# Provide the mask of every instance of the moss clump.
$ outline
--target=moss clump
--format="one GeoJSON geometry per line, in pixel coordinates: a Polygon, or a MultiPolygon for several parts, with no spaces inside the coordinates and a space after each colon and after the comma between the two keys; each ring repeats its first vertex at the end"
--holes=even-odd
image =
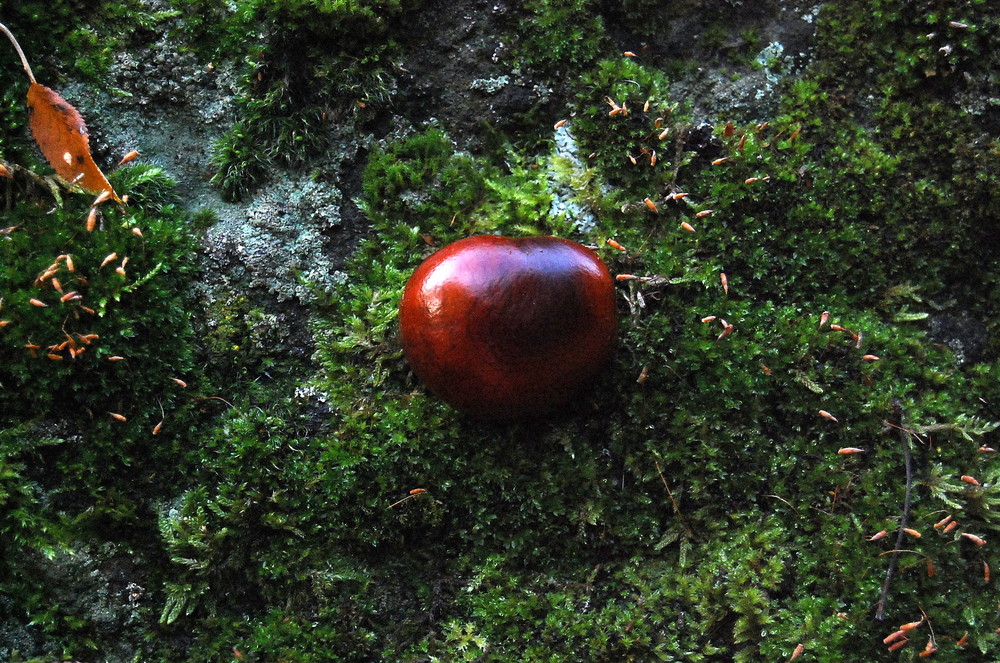
{"type": "Polygon", "coordinates": [[[589,66],[605,44],[606,37],[602,20],[595,10],[593,0],[528,0],[523,7],[524,17],[515,23],[514,48],[518,63],[527,70],[556,76],[569,75],[589,66]]]}
{"type": "Polygon", "coordinates": [[[0,466],[6,484],[0,494],[0,530],[5,531],[3,555],[9,574],[0,578],[0,595],[22,597],[3,623],[33,623],[37,637],[91,650],[102,636],[93,621],[77,612],[81,604],[58,606],[52,597],[52,573],[65,555],[93,538],[119,541],[142,535],[145,501],[171,483],[180,460],[179,443],[192,421],[194,403],[178,379],[196,389],[194,334],[187,287],[196,271],[194,238],[188,233],[186,216],[174,204],[173,184],[156,167],[139,165],[118,170],[110,175],[114,188],[133,199],[133,207],[102,206],[94,232],[84,230],[89,208],[82,196],[68,194],[60,205],[46,190],[35,191],[23,199],[15,197],[6,217],[13,225],[0,241],[0,317],[8,322],[0,331],[0,466]]]}
{"type": "Polygon", "coordinates": [[[407,12],[417,8],[422,4],[422,0],[244,0],[240,5],[240,10],[256,19],[282,26],[294,26],[325,37],[347,38],[352,44],[358,44],[366,40],[375,40],[385,35],[393,25],[392,21],[407,12]]]}
{"type": "Polygon", "coordinates": [[[227,200],[240,200],[267,179],[268,172],[274,165],[300,167],[310,158],[318,158],[335,134],[360,125],[385,108],[395,94],[400,49],[388,35],[388,28],[405,13],[419,6],[420,2],[329,2],[269,0],[243,3],[240,8],[241,20],[273,26],[269,41],[247,55],[242,85],[244,93],[239,100],[239,120],[216,144],[213,160],[218,170],[213,178],[227,200]]]}
{"type": "Polygon", "coordinates": [[[85,231],[88,209],[80,196],[70,196],[52,213],[26,202],[16,205],[6,217],[13,225],[0,246],[4,255],[0,281],[4,302],[0,315],[9,322],[2,330],[0,381],[6,386],[0,397],[3,412],[31,419],[58,406],[69,418],[101,416],[109,411],[159,419],[153,394],[161,394],[169,376],[185,374],[191,367],[191,324],[180,285],[188,280],[196,269],[192,256],[195,246],[183,229],[185,218],[170,201],[172,183],[156,167],[139,165],[112,173],[113,185],[129,194],[139,206],[125,209],[105,204],[99,211],[94,233],[85,231]],[[111,356],[125,356],[125,363],[108,361],[111,356]]]}
{"type": "MultiPolygon", "coordinates": [[[[620,660],[787,661],[799,644],[813,661],[888,658],[881,640],[900,623],[927,618],[905,648],[914,658],[929,636],[942,656],[997,658],[996,603],[983,569],[1000,567],[993,544],[1000,526],[996,460],[1000,365],[994,340],[974,363],[962,363],[927,336],[926,318],[966,309],[995,337],[997,259],[993,256],[997,149],[981,110],[963,106],[957,76],[927,76],[911,61],[920,31],[954,18],[984,54],[994,39],[972,27],[973,9],[994,20],[981,4],[952,2],[935,18],[879,2],[867,16],[858,2],[828,7],[819,32],[824,59],[786,90],[782,111],[766,123],[697,122],[668,92],[669,79],[649,64],[621,58],[594,63],[568,106],[576,157],[527,154],[515,141],[472,156],[434,126],[378,146],[365,166],[360,203],[373,227],[348,266],[349,276],[316,310],[317,374],[307,383],[267,379],[266,365],[225,354],[249,329],[253,306],[235,299],[220,306],[222,326],[209,336],[209,391],[188,403],[164,399],[169,421],[186,426],[149,454],[180,469],[180,480],[139,453],[146,429],[78,416],[71,421],[88,441],[13,418],[0,435],[0,528],[7,556],[41,553],[78,540],[134,542],[146,571],[139,656],[147,660],[212,660],[231,648],[254,660],[620,660]],[[464,419],[427,394],[407,371],[396,336],[396,308],[408,274],[434,247],[480,232],[555,233],[595,246],[621,280],[622,338],[615,362],[573,406],[545,421],[498,427],[464,419]],[[906,485],[902,441],[912,450],[914,478],[907,524],[922,535],[905,539],[880,623],[872,619],[895,542],[906,485]],[[589,231],[552,216],[551,180],[574,183],[558,191],[595,217],[589,231]],[[878,96],[853,95],[842,76],[869,68],[878,96]],[[857,37],[898,26],[889,50],[857,37]],[[958,525],[933,527],[949,514],[958,525]]],[[[70,608],[47,606],[42,583],[2,577],[4,624],[35,622],[50,630],[39,650],[76,656],[106,649],[110,638],[70,608]]],[[[139,329],[165,299],[174,321],[185,262],[163,237],[163,265],[141,287],[164,287],[149,301],[96,279],[126,329],[139,329]]],[[[45,377],[81,404],[105,407],[106,392],[72,391],[80,379],[137,404],[170,377],[160,355],[127,393],[99,370],[45,377]]],[[[37,242],[17,244],[31,276],[70,243],[100,241],[70,233],[49,247],[39,211],[16,206],[37,242]]],[[[148,192],[142,209],[182,236],[186,228],[167,198],[148,192]]],[[[191,357],[186,331],[165,357],[186,367],[191,357]]],[[[143,358],[163,349],[107,331],[143,358]]],[[[126,227],[111,226],[104,237],[135,243],[126,227]]],[[[39,309],[38,330],[65,324],[39,309]]],[[[79,210],[56,212],[66,223],[83,221],[79,210]]],[[[21,302],[30,284],[8,279],[21,302]]],[[[118,225],[140,213],[107,211],[118,225]]]]}

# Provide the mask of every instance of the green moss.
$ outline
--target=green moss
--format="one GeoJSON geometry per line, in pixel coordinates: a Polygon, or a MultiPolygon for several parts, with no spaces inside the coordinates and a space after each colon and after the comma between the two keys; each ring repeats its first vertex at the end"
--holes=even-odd
{"type": "Polygon", "coordinates": [[[56,207],[53,214],[27,203],[16,206],[7,217],[15,227],[1,245],[4,269],[0,276],[0,292],[4,293],[3,317],[11,322],[2,331],[2,381],[6,387],[1,396],[4,412],[36,417],[58,403],[71,416],[92,416],[96,412],[131,410],[161,391],[168,375],[183,373],[190,368],[190,354],[166,352],[162,348],[184,348],[175,341],[190,337],[191,325],[178,284],[187,280],[195,267],[189,257],[195,246],[183,232],[184,216],[168,201],[170,182],[153,166],[135,166],[113,173],[113,183],[150,208],[119,209],[107,204],[100,209],[97,230],[89,234],[84,229],[89,210],[80,196],[67,195],[65,207],[56,207]],[[107,360],[109,356],[141,357],[141,365],[125,368],[107,360]],[[113,252],[116,256],[105,267],[100,264],[113,252]],[[81,351],[74,359],[68,352],[73,346],[81,351]],[[115,271],[128,258],[122,274],[115,271]],[[78,292],[79,299],[65,297],[78,292]],[[59,360],[45,358],[50,353],[59,360]]]}
{"type": "Polygon", "coordinates": [[[530,0],[524,4],[525,17],[515,23],[514,48],[518,64],[526,70],[559,76],[575,73],[591,64],[604,45],[605,35],[602,20],[596,11],[592,0],[530,0]]]}
{"type": "Polygon", "coordinates": [[[342,132],[344,123],[352,126],[361,123],[386,106],[395,93],[395,58],[398,54],[397,47],[391,43],[365,45],[354,51],[332,50],[302,33],[288,33],[276,39],[277,46],[262,49],[247,63],[243,81],[245,93],[239,100],[241,119],[216,142],[213,158],[217,171],[212,179],[227,200],[239,200],[261,185],[275,166],[302,167],[308,159],[318,157],[331,143],[335,129],[342,132]]]}
{"type": "MultiPolygon", "coordinates": [[[[993,16],[981,2],[952,2],[931,11],[850,2],[824,9],[817,65],[787,90],[781,112],[766,125],[696,126],[661,71],[621,57],[590,64],[598,36],[569,60],[588,70],[567,103],[580,158],[527,154],[503,140],[495,151],[468,155],[435,127],[380,145],[368,158],[359,202],[373,226],[347,267],[349,276],[316,310],[317,374],[307,381],[267,378],[267,357],[237,356],[262,309],[246,299],[219,300],[204,338],[206,368],[196,396],[184,401],[168,379],[193,367],[192,335],[182,316],[191,230],[156,170],[125,170],[115,184],[138,203],[124,213],[107,207],[104,231],[80,233],[86,207],[72,196],[50,217],[29,205],[16,204],[0,297],[17,317],[1,372],[4,406],[68,413],[68,434],[51,435],[14,416],[0,435],[0,530],[5,558],[44,553],[77,540],[134,540],[147,576],[143,660],[215,660],[221,650],[257,660],[787,661],[800,643],[804,660],[888,659],[880,640],[902,623],[928,616],[903,654],[915,657],[933,626],[940,657],[959,656],[955,641],[969,632],[968,656],[996,659],[995,598],[983,576],[983,563],[999,569],[993,541],[1000,527],[997,459],[979,445],[996,447],[1000,368],[994,339],[976,363],[958,364],[947,349],[928,339],[925,320],[942,312],[971,311],[995,338],[996,280],[996,141],[982,129],[982,112],[955,103],[962,68],[975,77],[988,67],[993,16]],[[548,420],[497,426],[465,419],[428,394],[409,372],[396,336],[396,309],[408,274],[439,245],[483,232],[560,234],[596,247],[613,271],[643,278],[620,281],[621,338],[614,362],[572,406],[548,420]],[[24,305],[35,275],[60,253],[79,255],[78,271],[116,249],[130,254],[134,288],[97,270],[86,296],[105,299],[100,344],[72,362],[30,361],[17,335],[83,331],[78,319],[24,305]],[[888,425],[898,398],[915,474],[909,524],[923,535],[905,540],[880,623],[872,620],[899,525],[906,479],[899,428],[888,425]],[[550,216],[550,180],[573,183],[567,194],[598,220],[586,233],[550,216]],[[966,53],[942,53],[919,37],[951,21],[966,53]],[[155,449],[145,450],[158,398],[168,416],[155,449]],[[95,416],[121,403],[139,413],[124,426],[95,416]],[[124,348],[125,364],[86,363],[110,348],[124,348]],[[949,513],[960,525],[952,532],[932,526],[949,513]],[[983,548],[960,533],[984,537],[983,548]]],[[[249,78],[243,137],[282,147],[261,168],[285,158],[309,163],[326,136],[300,138],[311,102],[269,51],[249,78]]],[[[43,585],[4,577],[4,596],[27,595],[12,620],[44,622],[52,649],[80,659],[107,646],[72,608],[46,606],[43,585]]],[[[586,4],[538,3],[529,11],[580,19],[586,4]]],[[[234,136],[226,163],[254,157],[234,136]]],[[[307,6],[283,2],[286,17],[307,6]]],[[[299,80],[325,80],[316,68],[299,80]]],[[[313,3],[309,14],[337,8],[313,3]]]]}
{"type": "Polygon", "coordinates": [[[384,35],[392,25],[392,21],[401,15],[420,6],[422,0],[244,0],[240,5],[240,11],[275,24],[292,26],[325,36],[347,38],[354,45],[384,35]]]}
{"type": "Polygon", "coordinates": [[[269,26],[270,34],[264,45],[252,47],[240,40],[228,52],[246,52],[238,121],[216,144],[213,159],[217,171],[213,179],[227,201],[241,200],[263,183],[274,166],[301,167],[308,159],[318,157],[330,144],[335,131],[344,132],[347,126],[359,126],[387,107],[395,93],[400,51],[389,32],[406,14],[421,6],[420,0],[374,0],[363,2],[300,0],[248,0],[240,3],[230,25],[241,26],[260,24],[269,26]]]}

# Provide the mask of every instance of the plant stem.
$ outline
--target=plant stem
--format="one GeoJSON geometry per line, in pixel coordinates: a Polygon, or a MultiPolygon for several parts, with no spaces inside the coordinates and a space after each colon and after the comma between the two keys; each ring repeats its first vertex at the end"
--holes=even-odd
{"type": "Polygon", "coordinates": [[[693,538],[694,534],[693,531],[687,523],[671,490],[664,476],[658,461],[654,461],[656,468],[677,516],[687,533],[689,537],[693,538]]]}
{"type": "Polygon", "coordinates": [[[900,523],[896,541],[877,606],[875,618],[880,621],[884,619],[884,610],[891,580],[897,564],[899,551],[902,547],[904,534],[903,529],[907,527],[911,508],[912,476],[912,459],[910,449],[908,432],[903,428],[903,414],[902,403],[897,399],[893,399],[893,421],[889,422],[897,430],[903,449],[905,465],[905,475],[906,479],[904,501],[900,523]]]}
{"type": "Polygon", "coordinates": [[[15,48],[21,60],[24,70],[32,84],[36,84],[37,82],[35,78],[25,55],[17,40],[8,28],[4,24],[0,23],[0,29],[9,39],[15,48]]]}

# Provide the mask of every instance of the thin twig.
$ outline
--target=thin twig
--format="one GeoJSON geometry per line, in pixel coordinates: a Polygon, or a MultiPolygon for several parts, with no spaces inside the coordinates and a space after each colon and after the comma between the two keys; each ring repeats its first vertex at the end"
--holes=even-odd
{"type": "Polygon", "coordinates": [[[17,40],[8,28],[0,22],[0,29],[9,39],[15,48],[21,60],[24,69],[31,83],[35,85],[36,81],[26,57],[17,40]]]}
{"type": "Polygon", "coordinates": [[[693,537],[693,532],[683,516],[668,484],[664,476],[661,468],[658,462],[654,460],[658,473],[665,488],[676,514],[686,531],[689,537],[693,537]]]}
{"type": "Polygon", "coordinates": [[[892,417],[894,421],[886,422],[892,427],[897,429],[899,438],[902,445],[905,463],[905,473],[906,479],[904,500],[899,528],[894,548],[878,602],[875,618],[880,621],[884,620],[884,610],[891,580],[897,566],[898,556],[903,543],[904,528],[908,527],[911,505],[912,479],[912,459],[910,449],[909,434],[903,427],[903,419],[904,415],[902,405],[898,399],[894,399],[892,417]]]}

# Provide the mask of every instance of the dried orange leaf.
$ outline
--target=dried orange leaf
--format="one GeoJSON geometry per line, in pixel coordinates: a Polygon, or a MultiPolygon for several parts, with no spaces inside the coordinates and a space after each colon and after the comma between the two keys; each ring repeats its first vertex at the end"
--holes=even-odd
{"type": "Polygon", "coordinates": [[[6,26],[0,23],[0,30],[10,41],[17,52],[30,83],[27,96],[29,112],[29,123],[32,133],[42,152],[58,175],[72,184],[78,184],[84,189],[92,193],[107,192],[108,196],[118,202],[122,202],[93,160],[89,148],[89,140],[85,124],[78,111],[56,92],[37,83],[26,57],[16,38],[6,26]]]}
{"type": "Polygon", "coordinates": [[[104,175],[92,158],[89,148],[89,139],[84,120],[77,110],[55,91],[38,83],[31,83],[28,92],[29,123],[33,135],[43,154],[59,176],[72,184],[77,184],[85,190],[92,193],[108,192],[112,199],[121,202],[104,175]]]}

